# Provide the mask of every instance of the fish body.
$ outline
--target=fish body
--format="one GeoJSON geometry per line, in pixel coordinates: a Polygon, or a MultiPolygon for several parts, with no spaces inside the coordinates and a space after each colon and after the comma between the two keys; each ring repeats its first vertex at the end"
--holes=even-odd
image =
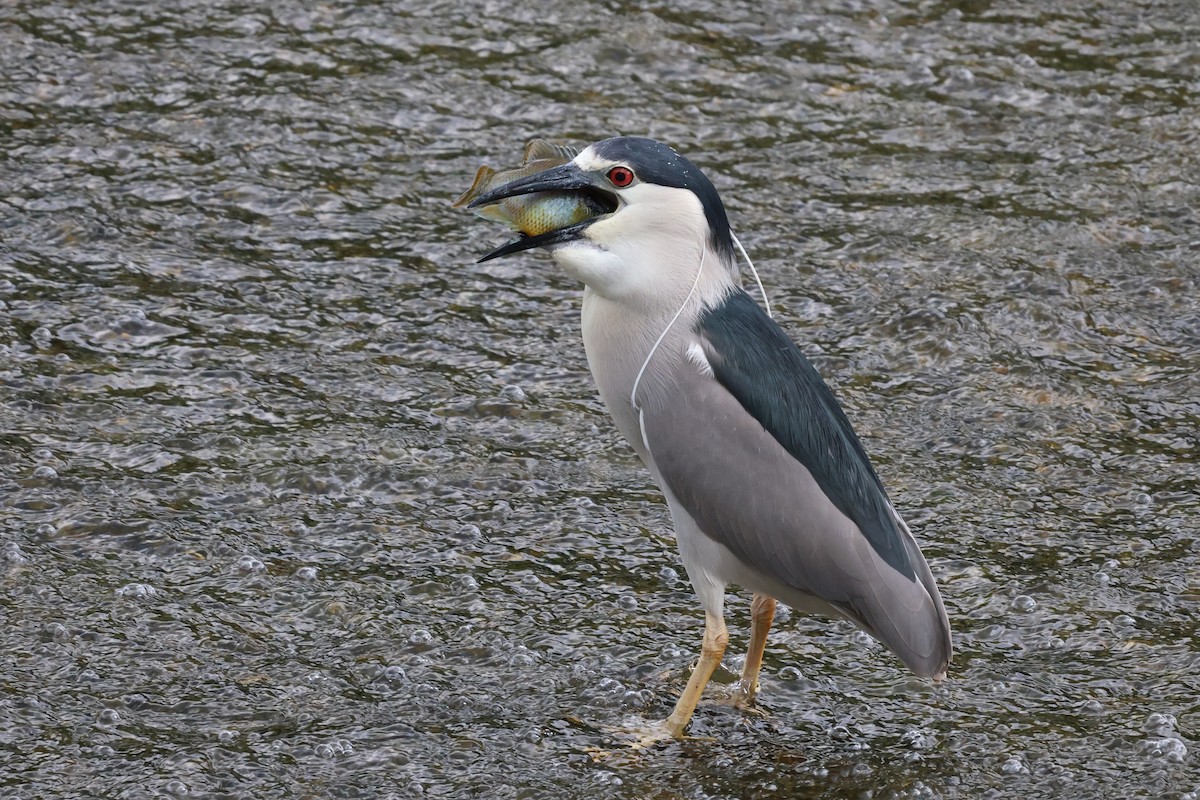
{"type": "MultiPolygon", "coordinates": [[[[480,217],[505,223],[526,236],[535,236],[579,222],[609,211],[588,195],[576,192],[543,192],[509,197],[497,203],[472,209],[480,217]]],[[[566,146],[556,145],[543,139],[534,139],[526,145],[522,166],[514,169],[499,171],[487,166],[480,167],[470,188],[452,204],[455,208],[465,206],[480,195],[514,181],[569,162],[578,152],[566,146]]]]}

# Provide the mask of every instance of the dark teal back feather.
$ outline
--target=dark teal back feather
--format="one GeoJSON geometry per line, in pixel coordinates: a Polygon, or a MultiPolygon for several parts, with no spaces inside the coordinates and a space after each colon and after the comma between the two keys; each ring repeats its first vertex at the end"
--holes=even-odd
{"type": "Polygon", "coordinates": [[[885,491],[861,443],[828,385],[791,339],[743,290],[737,288],[720,304],[703,312],[696,328],[710,346],[710,363],[716,378],[783,447],[807,468],[823,491],[843,514],[853,520],[880,558],[900,572],[915,581],[913,565],[885,491]]]}

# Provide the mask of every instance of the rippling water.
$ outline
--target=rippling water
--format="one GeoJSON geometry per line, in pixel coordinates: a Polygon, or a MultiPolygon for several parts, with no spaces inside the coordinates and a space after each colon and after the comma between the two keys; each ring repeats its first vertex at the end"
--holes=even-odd
{"type": "MultiPolygon", "coordinates": [[[[0,8],[0,788],[9,797],[781,798],[788,797],[1200,797],[1200,761],[1200,300],[1200,13],[1191,2],[1014,3],[835,0],[762,8],[756,3],[243,3],[13,2],[0,8]],[[688,741],[636,756],[591,754],[614,743],[600,728],[666,714],[698,648],[703,620],[675,554],[665,506],[597,401],[578,339],[578,289],[542,254],[474,265],[505,233],[447,207],[482,163],[511,164],[534,135],[581,145],[617,133],[648,134],[679,147],[714,178],[784,322],[835,386],[938,573],[957,637],[951,681],[933,688],[848,625],[785,614],[768,645],[760,717],[702,704],[688,741]]],[[[731,601],[732,654],[745,646],[746,599],[731,601]]],[[[731,682],[740,664],[731,654],[717,681],[731,682]]]]}

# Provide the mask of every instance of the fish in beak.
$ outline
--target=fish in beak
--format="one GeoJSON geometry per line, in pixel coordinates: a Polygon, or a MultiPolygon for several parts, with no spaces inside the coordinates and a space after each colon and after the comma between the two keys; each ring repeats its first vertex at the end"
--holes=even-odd
{"type": "Polygon", "coordinates": [[[540,140],[533,140],[525,149],[525,165],[520,168],[499,172],[487,167],[481,167],[471,188],[454,202],[455,207],[466,206],[485,218],[506,222],[521,233],[518,237],[478,260],[482,262],[525,250],[573,240],[579,237],[584,229],[598,218],[617,210],[616,196],[602,189],[589,175],[583,172],[571,161],[575,151],[540,140]]]}

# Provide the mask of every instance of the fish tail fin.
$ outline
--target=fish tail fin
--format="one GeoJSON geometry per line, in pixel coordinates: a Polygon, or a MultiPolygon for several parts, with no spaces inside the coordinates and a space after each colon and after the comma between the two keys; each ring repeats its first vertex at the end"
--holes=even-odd
{"type": "Polygon", "coordinates": [[[452,207],[457,208],[462,207],[466,205],[486,190],[490,181],[496,174],[497,171],[487,166],[481,166],[478,171],[470,188],[459,197],[452,203],[452,207]]]}

